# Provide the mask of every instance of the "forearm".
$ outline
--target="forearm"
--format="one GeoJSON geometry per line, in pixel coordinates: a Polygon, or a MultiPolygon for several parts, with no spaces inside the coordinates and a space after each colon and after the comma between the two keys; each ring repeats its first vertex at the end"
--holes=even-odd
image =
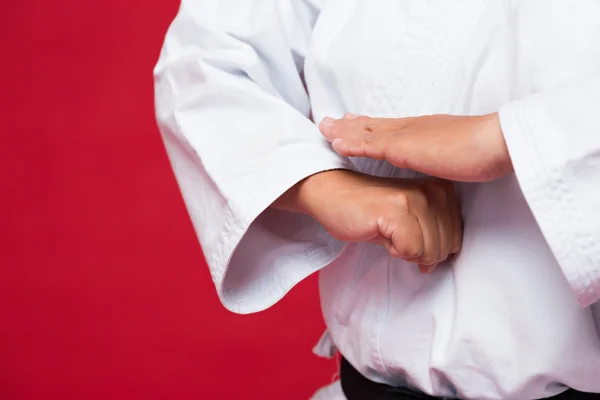
{"type": "Polygon", "coordinates": [[[301,208],[299,199],[302,188],[310,177],[304,179],[293,186],[272,203],[271,207],[275,209],[299,213],[304,213],[301,208]]]}
{"type": "Polygon", "coordinates": [[[273,203],[270,207],[280,210],[305,214],[313,216],[313,211],[316,203],[318,203],[319,195],[326,186],[334,184],[338,177],[349,172],[344,170],[330,170],[314,174],[302,180],[290,188],[273,203]]]}

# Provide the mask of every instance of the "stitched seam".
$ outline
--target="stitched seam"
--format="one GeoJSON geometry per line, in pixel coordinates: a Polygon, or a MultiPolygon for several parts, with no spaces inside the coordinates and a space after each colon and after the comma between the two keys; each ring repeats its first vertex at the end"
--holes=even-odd
{"type": "Polygon", "coordinates": [[[391,294],[391,288],[390,279],[392,259],[390,256],[388,263],[386,271],[386,306],[384,314],[381,319],[377,332],[376,337],[376,352],[377,358],[381,366],[385,371],[387,375],[391,378],[392,376],[391,372],[388,369],[382,358],[381,353],[381,333],[386,324],[389,314],[390,310],[391,294]]]}
{"type": "MultiPolygon", "coordinates": [[[[535,187],[535,190],[530,191],[531,201],[538,204],[537,213],[543,214],[543,218],[551,226],[560,227],[561,223],[560,214],[556,214],[549,211],[556,209],[555,203],[567,203],[567,207],[561,207],[561,212],[571,224],[575,224],[576,229],[567,231],[557,228],[555,234],[560,243],[551,243],[556,249],[555,254],[562,258],[565,254],[572,255],[566,262],[577,264],[581,267],[588,265],[590,260],[594,265],[594,259],[598,260],[597,254],[598,248],[591,235],[585,228],[584,217],[581,212],[581,208],[573,195],[568,184],[562,178],[555,178],[550,180],[544,179],[544,184],[539,183],[540,175],[548,177],[560,175],[557,167],[547,170],[542,168],[541,154],[534,152],[536,169],[535,174],[527,177],[528,187],[535,187]],[[567,234],[573,232],[572,236],[567,234]]],[[[578,300],[585,306],[592,302],[596,296],[595,288],[600,281],[600,276],[596,276],[590,268],[577,269],[569,268],[566,272],[570,285],[575,284],[578,291],[578,300]]],[[[527,118],[518,118],[513,119],[522,127],[525,134],[524,139],[528,142],[528,147],[533,148],[533,138],[527,133],[544,128],[539,123],[527,118]]]]}
{"type": "Polygon", "coordinates": [[[478,13],[480,14],[474,19],[474,23],[467,27],[465,27],[455,42],[434,79],[427,89],[425,90],[425,94],[423,102],[421,106],[419,114],[423,114],[422,113],[423,108],[425,108],[431,94],[432,90],[435,86],[448,65],[454,58],[457,48],[462,44],[471,36],[466,34],[470,32],[472,33],[477,24],[480,20],[486,8],[482,6],[483,0],[479,2],[480,9],[472,14],[474,17],[478,13]]]}

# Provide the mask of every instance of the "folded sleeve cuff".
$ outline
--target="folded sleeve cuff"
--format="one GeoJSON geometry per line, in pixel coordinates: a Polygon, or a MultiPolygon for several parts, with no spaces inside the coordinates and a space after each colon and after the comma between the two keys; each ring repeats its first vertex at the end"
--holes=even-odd
{"type": "Polygon", "coordinates": [[[226,209],[223,227],[216,246],[205,255],[221,301],[226,308],[237,313],[257,312],[269,307],[278,301],[294,286],[309,275],[329,264],[339,256],[345,246],[327,233],[317,221],[305,215],[268,209],[269,205],[296,183],[313,174],[334,169],[356,169],[350,160],[340,157],[325,146],[291,146],[287,149],[281,149],[246,176],[231,196],[226,209]]]}
{"type": "Polygon", "coordinates": [[[550,122],[548,111],[538,103],[538,99],[534,97],[506,105],[501,109],[499,115],[503,132],[520,187],[545,238],[557,260],[572,290],[582,307],[586,307],[596,302],[600,296],[600,266],[595,263],[591,252],[595,245],[590,234],[589,223],[586,223],[585,210],[577,199],[578,194],[573,191],[569,174],[565,173],[566,160],[562,152],[566,145],[563,141],[567,140],[550,122]]]}

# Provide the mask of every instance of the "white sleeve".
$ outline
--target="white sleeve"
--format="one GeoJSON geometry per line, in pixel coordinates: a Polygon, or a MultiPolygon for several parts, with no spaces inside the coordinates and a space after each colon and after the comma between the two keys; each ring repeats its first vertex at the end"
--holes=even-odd
{"type": "Polygon", "coordinates": [[[576,80],[505,106],[500,112],[501,125],[520,186],[537,221],[581,306],[586,307],[596,302],[600,297],[600,57],[597,57],[593,72],[576,80]]]}
{"type": "Polygon", "coordinates": [[[353,169],[351,162],[337,155],[322,137],[314,123],[309,119],[310,105],[301,75],[307,46],[320,7],[315,0],[183,0],[179,12],[168,31],[155,72],[155,101],[158,124],[177,180],[220,298],[225,307],[237,313],[256,312],[271,306],[308,275],[333,261],[342,250],[343,244],[335,240],[315,221],[306,216],[269,209],[269,205],[294,184],[311,174],[330,169],[353,169]]]}

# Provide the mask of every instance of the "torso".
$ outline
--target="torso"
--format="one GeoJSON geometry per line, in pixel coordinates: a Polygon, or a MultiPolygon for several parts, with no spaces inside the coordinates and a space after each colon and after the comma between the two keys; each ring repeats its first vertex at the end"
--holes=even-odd
{"type": "MultiPolygon", "coordinates": [[[[345,357],[370,379],[394,385],[409,384],[434,395],[498,399],[530,399],[552,396],[569,386],[579,390],[600,392],[600,342],[595,325],[598,309],[580,308],[529,209],[514,175],[486,184],[460,184],[459,191],[462,199],[465,229],[463,249],[453,264],[440,267],[431,275],[423,276],[415,266],[389,257],[383,248],[367,244],[351,244],[340,258],[322,271],[320,280],[323,311],[330,335],[345,357]]],[[[347,111],[374,116],[399,117],[439,113],[472,115],[497,111],[500,106],[587,72],[586,56],[591,37],[600,35],[600,2],[592,0],[453,1],[391,0],[330,0],[318,21],[306,67],[306,76],[316,121],[326,115],[338,116],[347,111]]],[[[384,162],[356,158],[355,163],[361,171],[379,176],[412,177],[414,172],[396,169],[384,162]]]]}

